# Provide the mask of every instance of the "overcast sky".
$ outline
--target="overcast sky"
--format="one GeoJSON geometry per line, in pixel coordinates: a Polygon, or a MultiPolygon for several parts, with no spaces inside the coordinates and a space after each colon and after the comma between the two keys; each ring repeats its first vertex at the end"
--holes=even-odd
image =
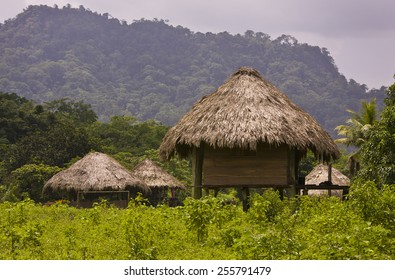
{"type": "Polygon", "coordinates": [[[395,0],[244,0],[240,1],[224,0],[85,0],[0,0],[0,22],[14,17],[29,5],[44,4],[52,6],[56,3],[60,8],[69,3],[74,7],[81,5],[93,11],[100,13],[108,13],[116,18],[125,20],[130,23],[141,18],[150,19],[156,18],[169,20],[169,24],[176,26],[180,25],[196,32],[211,32],[215,33],[226,31],[232,34],[243,33],[247,30],[269,34],[274,39],[283,34],[291,35],[297,38],[299,42],[327,48],[333,57],[340,72],[348,79],[353,79],[362,84],[366,84],[370,88],[378,88],[383,85],[388,86],[394,83],[395,65],[395,0]]]}

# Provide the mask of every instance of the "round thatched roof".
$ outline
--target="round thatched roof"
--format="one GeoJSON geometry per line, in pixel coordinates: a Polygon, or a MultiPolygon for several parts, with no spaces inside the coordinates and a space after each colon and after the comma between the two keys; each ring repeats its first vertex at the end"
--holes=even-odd
{"type": "Polygon", "coordinates": [[[160,156],[164,159],[169,159],[176,153],[183,157],[187,156],[193,146],[198,147],[205,143],[217,148],[236,148],[256,150],[258,142],[264,142],[276,146],[285,144],[296,149],[304,154],[309,148],[318,156],[323,156],[324,160],[338,157],[340,153],[336,145],[327,132],[310,115],[290,101],[288,97],[271,84],[263,79],[257,70],[246,67],[241,67],[222,85],[216,91],[197,102],[187,114],[173,127],[166,134],[160,148],[160,156]]]}
{"type": "Polygon", "coordinates": [[[178,188],[185,189],[185,186],[179,181],[151,160],[147,159],[139,163],[133,170],[131,174],[139,178],[143,181],[150,187],[154,188],[157,187],[161,187],[178,188]]]}
{"type": "MultiPolygon", "coordinates": [[[[318,185],[321,183],[328,181],[328,166],[323,164],[319,164],[306,176],[305,180],[305,184],[310,185],[318,185]]],[[[331,180],[332,184],[334,185],[345,186],[349,186],[350,184],[350,179],[335,168],[332,167],[331,180]]]]}
{"type": "Polygon", "coordinates": [[[123,190],[130,186],[138,187],[145,192],[150,192],[149,187],[141,180],[135,176],[111,157],[105,154],[96,152],[92,152],[76,162],[67,169],[56,174],[44,185],[44,191],[49,188],[54,190],[59,189],[73,189],[79,191],[86,191],[91,190],[95,191],[112,189],[110,190],[123,190]]]}

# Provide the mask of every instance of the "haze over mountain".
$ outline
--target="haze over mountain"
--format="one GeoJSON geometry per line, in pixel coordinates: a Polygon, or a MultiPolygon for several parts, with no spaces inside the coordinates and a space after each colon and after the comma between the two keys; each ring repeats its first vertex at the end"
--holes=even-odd
{"type": "Polygon", "coordinates": [[[369,91],[365,85],[346,78],[340,74],[332,57],[327,49],[298,42],[296,38],[286,35],[273,39],[263,32],[246,31],[243,35],[232,35],[226,32],[216,34],[195,32],[181,26],[172,26],[163,20],[139,20],[129,24],[105,14],[98,14],[83,7],[76,9],[69,6],[62,8],[43,6],[30,6],[25,11],[0,26],[0,92],[13,92],[38,102],[45,102],[65,97],[90,103],[101,119],[105,120],[114,115],[134,115],[142,120],[154,119],[171,126],[201,97],[210,93],[241,66],[249,66],[257,69],[269,81],[275,85],[315,118],[333,135],[333,129],[348,117],[346,109],[358,110],[361,100],[377,97],[380,102],[384,97],[384,88],[369,91]]]}

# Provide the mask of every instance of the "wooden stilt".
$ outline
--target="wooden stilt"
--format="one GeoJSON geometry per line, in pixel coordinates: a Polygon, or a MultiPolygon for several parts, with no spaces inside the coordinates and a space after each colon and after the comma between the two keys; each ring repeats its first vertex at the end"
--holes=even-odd
{"type": "Polygon", "coordinates": [[[250,197],[249,188],[247,187],[242,187],[242,196],[243,200],[242,198],[243,211],[246,212],[247,212],[250,206],[249,201],[249,195],[250,197]]]}
{"type": "Polygon", "coordinates": [[[214,190],[214,197],[217,197],[219,192],[219,190],[220,189],[216,188],[214,190]]]}
{"type": "Polygon", "coordinates": [[[193,187],[192,194],[193,198],[194,198],[198,199],[202,197],[202,177],[203,157],[203,147],[198,148],[194,147],[192,153],[192,173],[193,187]]]}
{"type": "Polygon", "coordinates": [[[328,190],[328,194],[330,198],[332,194],[332,190],[330,189],[330,185],[332,185],[332,165],[330,162],[328,165],[328,183],[329,185],[328,190]]]}
{"type": "Polygon", "coordinates": [[[77,207],[81,206],[79,205],[80,203],[80,191],[77,191],[77,207]]]}

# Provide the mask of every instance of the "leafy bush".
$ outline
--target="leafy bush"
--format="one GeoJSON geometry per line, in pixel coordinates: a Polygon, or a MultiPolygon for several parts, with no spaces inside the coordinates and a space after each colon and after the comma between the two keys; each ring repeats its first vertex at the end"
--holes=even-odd
{"type": "Polygon", "coordinates": [[[5,202],[0,204],[0,259],[161,259],[356,259],[395,259],[394,198],[393,186],[377,189],[372,182],[358,182],[352,185],[349,201],[342,201],[334,197],[321,198],[304,196],[287,200],[280,200],[276,192],[268,191],[261,195],[254,195],[249,212],[243,212],[241,205],[229,204],[225,198],[204,197],[199,200],[188,198],[183,207],[170,207],[163,205],[156,207],[149,206],[143,198],[139,197],[130,201],[128,208],[118,209],[103,201],[88,209],[78,209],[61,202],[48,206],[37,204],[28,199],[18,202],[5,202]]]}
{"type": "Polygon", "coordinates": [[[380,188],[372,181],[365,182],[361,181],[357,181],[351,186],[349,197],[351,203],[356,211],[358,211],[365,220],[370,222],[375,225],[381,225],[391,230],[393,237],[395,233],[395,185],[384,185],[380,188]]]}

